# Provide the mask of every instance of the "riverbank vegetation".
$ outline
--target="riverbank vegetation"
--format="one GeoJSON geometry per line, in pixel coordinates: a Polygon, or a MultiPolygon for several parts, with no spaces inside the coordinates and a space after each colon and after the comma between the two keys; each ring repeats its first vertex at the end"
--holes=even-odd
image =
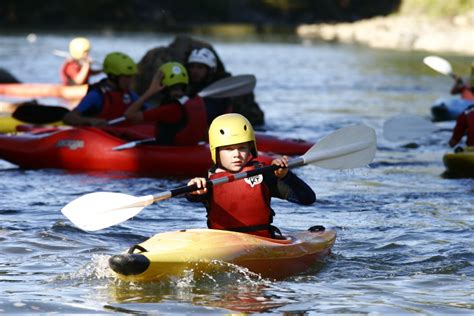
{"type": "Polygon", "coordinates": [[[401,4],[400,8],[398,12],[399,15],[421,15],[433,18],[451,18],[456,16],[463,15],[472,10],[474,10],[474,4],[473,0],[448,0],[450,1],[442,0],[403,0],[401,4]]]}

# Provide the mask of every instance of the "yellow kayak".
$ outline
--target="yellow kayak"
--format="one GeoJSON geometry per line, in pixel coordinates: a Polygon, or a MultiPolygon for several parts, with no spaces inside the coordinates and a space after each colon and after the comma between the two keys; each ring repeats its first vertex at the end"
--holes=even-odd
{"type": "Polygon", "coordinates": [[[3,115],[1,116],[0,117],[0,133],[9,133],[16,132],[16,128],[18,125],[25,124],[25,123],[15,119],[16,118],[11,117],[11,115],[3,115]]]}
{"type": "MultiPolygon", "coordinates": [[[[18,132],[17,127],[21,125],[31,125],[31,124],[16,119],[11,116],[12,115],[6,114],[8,115],[0,115],[0,133],[13,133],[18,132]]],[[[47,125],[49,126],[56,126],[63,125],[62,121],[58,121],[50,124],[47,125]]]]}
{"type": "Polygon", "coordinates": [[[326,231],[314,229],[297,233],[284,239],[271,239],[243,233],[220,230],[204,229],[191,229],[157,234],[144,242],[131,247],[126,253],[113,256],[109,259],[109,265],[119,279],[130,281],[153,281],[169,276],[179,276],[189,269],[199,273],[209,273],[224,268],[223,262],[237,265],[247,268],[251,271],[267,278],[280,279],[308,270],[315,262],[321,259],[330,252],[336,238],[336,233],[332,231],[326,231]]]}
{"type": "Polygon", "coordinates": [[[464,151],[455,153],[446,153],[443,157],[443,161],[446,168],[446,176],[450,177],[465,178],[474,178],[474,147],[465,147],[464,151]]]}

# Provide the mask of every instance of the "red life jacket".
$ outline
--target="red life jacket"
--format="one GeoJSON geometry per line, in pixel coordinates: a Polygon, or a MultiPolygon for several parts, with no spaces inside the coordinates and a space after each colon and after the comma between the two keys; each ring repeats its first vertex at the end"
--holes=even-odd
{"type": "MultiPolygon", "coordinates": [[[[270,191],[263,181],[263,175],[256,176],[219,185],[212,188],[212,196],[209,202],[208,215],[208,227],[212,229],[219,229],[246,232],[254,235],[266,237],[272,237],[271,228],[270,224],[273,222],[273,211],[270,207],[270,191]]],[[[233,175],[228,172],[218,172],[211,175],[209,178],[214,179],[226,176],[233,175]]],[[[246,171],[255,169],[254,165],[245,168],[241,171],[246,171]]]]}
{"type": "Polygon", "coordinates": [[[132,103],[132,99],[129,91],[111,90],[107,86],[98,84],[100,85],[97,88],[101,91],[103,99],[102,110],[96,117],[108,120],[114,119],[122,116],[126,110],[132,103]]]}
{"type": "MultiPolygon", "coordinates": [[[[80,72],[81,68],[81,66],[78,61],[74,60],[68,60],[62,65],[60,73],[61,80],[64,85],[76,85],[73,78],[80,72]]],[[[89,80],[89,78],[91,74],[91,70],[89,70],[89,71],[84,81],[85,82],[79,83],[82,84],[87,84],[89,80]]]]}
{"type": "Polygon", "coordinates": [[[472,87],[466,86],[461,90],[461,97],[464,99],[470,100],[474,100],[474,93],[473,89],[470,88],[472,87]]]}
{"type": "Polygon", "coordinates": [[[457,119],[456,124],[453,130],[453,134],[451,140],[457,143],[461,140],[463,136],[467,134],[467,138],[466,142],[467,146],[474,146],[474,105],[467,108],[463,113],[461,113],[457,119]]]}
{"type": "Polygon", "coordinates": [[[160,122],[157,127],[157,138],[159,144],[168,145],[194,145],[201,141],[206,141],[208,136],[207,115],[205,105],[203,99],[198,96],[191,98],[181,99],[182,104],[181,108],[184,113],[180,122],[173,124],[167,124],[160,122]]]}
{"type": "Polygon", "coordinates": [[[474,106],[472,106],[468,108],[464,113],[466,115],[467,127],[467,138],[466,142],[467,146],[474,146],[474,106]]]}
{"type": "Polygon", "coordinates": [[[184,104],[185,115],[185,124],[183,128],[179,130],[174,139],[174,145],[192,145],[196,144],[201,141],[207,141],[208,135],[207,114],[204,101],[201,97],[197,96],[191,99],[187,100],[184,104]]]}

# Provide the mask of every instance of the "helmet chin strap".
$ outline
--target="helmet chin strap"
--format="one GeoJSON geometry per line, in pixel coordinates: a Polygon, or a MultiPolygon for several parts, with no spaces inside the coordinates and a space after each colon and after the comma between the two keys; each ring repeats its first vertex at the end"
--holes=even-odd
{"type": "Polygon", "coordinates": [[[110,85],[111,83],[112,88],[117,89],[119,88],[118,79],[119,76],[114,75],[110,74],[107,77],[107,78],[109,82],[110,85]]]}

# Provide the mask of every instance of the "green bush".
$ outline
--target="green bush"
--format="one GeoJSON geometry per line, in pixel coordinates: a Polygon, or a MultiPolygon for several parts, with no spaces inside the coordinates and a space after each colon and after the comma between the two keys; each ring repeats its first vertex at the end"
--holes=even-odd
{"type": "Polygon", "coordinates": [[[466,12],[474,9],[473,4],[473,0],[402,0],[402,4],[400,10],[400,14],[409,14],[424,15],[434,17],[451,17],[456,15],[465,14],[466,12]]]}

